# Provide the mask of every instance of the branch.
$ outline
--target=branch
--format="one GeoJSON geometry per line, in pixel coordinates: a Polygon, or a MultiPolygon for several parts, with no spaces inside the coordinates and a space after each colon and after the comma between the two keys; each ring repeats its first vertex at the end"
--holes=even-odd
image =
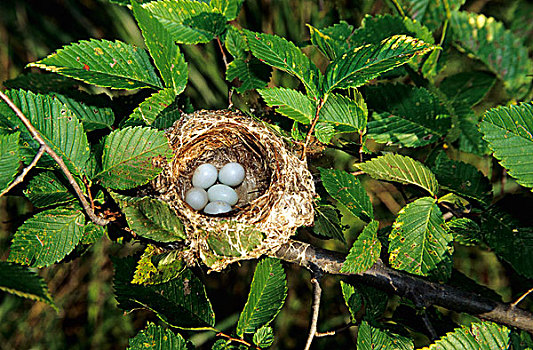
{"type": "Polygon", "coordinates": [[[15,104],[0,90],[0,96],[16,114],[26,127],[32,136],[40,145],[40,149],[38,153],[41,153],[42,148],[59,166],[67,178],[81,202],[82,206],[89,217],[94,223],[103,226],[108,224],[110,220],[97,216],[85,197],[80,187],[62,159],[45,141],[37,129],[33,126],[29,120],[15,104]]]}
{"type": "Polygon", "coordinates": [[[288,262],[295,263],[312,271],[313,265],[319,268],[323,273],[349,276],[353,279],[397,295],[422,302],[425,306],[438,305],[459,312],[465,312],[481,318],[514,327],[533,333],[533,314],[525,310],[516,307],[511,304],[497,302],[477,294],[446,285],[427,281],[387,267],[380,260],[368,270],[358,275],[341,273],[340,270],[345,259],[345,255],[335,252],[314,247],[307,243],[292,240],[280,247],[273,255],[288,262]]]}
{"type": "Polygon", "coordinates": [[[318,106],[317,106],[314,119],[313,119],[307,134],[303,145],[302,152],[300,159],[305,161],[307,149],[309,145],[313,132],[318,121],[320,116],[320,111],[324,105],[327,99],[327,94],[325,97],[320,99],[318,106]]]}
{"type": "Polygon", "coordinates": [[[38,151],[31,163],[25,168],[22,171],[17,177],[5,190],[0,193],[0,197],[1,197],[8,193],[10,190],[23,181],[25,177],[32,168],[35,167],[39,160],[45,152],[45,150],[43,146],[41,146],[38,151]]]}
{"type": "Polygon", "coordinates": [[[311,346],[313,340],[317,332],[317,328],[319,312],[321,299],[322,289],[320,285],[320,281],[322,276],[322,271],[317,267],[312,268],[312,275],[311,282],[313,286],[313,295],[312,310],[311,323],[308,338],[304,350],[309,350],[311,346]]]}

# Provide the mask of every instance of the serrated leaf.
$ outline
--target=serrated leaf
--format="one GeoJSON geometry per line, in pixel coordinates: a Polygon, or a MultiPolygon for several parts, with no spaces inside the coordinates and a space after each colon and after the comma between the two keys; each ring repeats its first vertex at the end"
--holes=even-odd
{"type": "Polygon", "coordinates": [[[83,234],[84,214],[79,210],[58,208],[45,211],[37,214],[23,223],[18,229],[14,236],[8,261],[35,267],[41,267],[48,266],[62,259],[72,251],[81,239],[83,234]]]}
{"type": "Polygon", "coordinates": [[[381,248],[381,242],[379,241],[377,233],[379,222],[372,220],[364,229],[353,244],[341,268],[341,272],[344,273],[357,274],[365,271],[371,267],[379,259],[381,248]]]}
{"type": "Polygon", "coordinates": [[[254,333],[253,338],[253,343],[260,347],[261,348],[267,348],[271,346],[273,344],[274,340],[274,336],[272,328],[269,326],[265,325],[260,328],[254,333]]]}
{"type": "Polygon", "coordinates": [[[411,350],[415,348],[412,340],[397,334],[395,334],[387,330],[383,330],[372,326],[366,321],[362,321],[361,325],[359,326],[357,338],[357,350],[386,350],[390,349],[405,350],[411,350]]]}
{"type": "Polygon", "coordinates": [[[190,350],[194,349],[194,346],[183,338],[180,334],[176,334],[169,329],[158,326],[153,323],[148,322],[146,329],[142,330],[134,337],[129,340],[129,350],[148,350],[152,349],[157,350],[190,350]]]}
{"type": "Polygon", "coordinates": [[[227,50],[235,59],[240,59],[245,60],[247,57],[246,51],[249,51],[248,45],[245,38],[245,34],[240,30],[232,26],[228,26],[227,30],[224,43],[227,50]]]}
{"type": "Polygon", "coordinates": [[[82,123],[85,131],[88,132],[105,128],[110,129],[114,122],[115,118],[113,111],[109,105],[103,105],[102,100],[98,101],[94,95],[84,94],[79,93],[79,96],[84,100],[80,101],[67,95],[55,94],[53,95],[71,110],[82,123]]]}
{"type": "MultiPolygon", "coordinates": [[[[5,93],[21,110],[39,132],[45,141],[63,160],[70,171],[76,175],[86,174],[90,155],[90,150],[88,141],[82,125],[70,109],[69,109],[57,99],[49,96],[37,95],[31,92],[10,90],[5,93]]],[[[39,145],[19,119],[5,113],[2,122],[13,131],[20,130],[21,134],[21,143],[26,145],[26,149],[22,148],[22,153],[26,155],[25,163],[30,163],[33,157],[39,148],[39,145]]],[[[48,166],[55,165],[55,161],[47,155],[43,155],[39,164],[48,166]]],[[[2,102],[1,105],[7,106],[2,102]]]]}
{"type": "Polygon", "coordinates": [[[528,50],[518,37],[504,27],[503,23],[498,21],[491,17],[486,17],[481,14],[453,11],[449,27],[453,30],[453,38],[460,47],[480,60],[495,74],[502,80],[506,89],[510,95],[519,99],[527,93],[532,79],[529,75],[533,69],[533,64],[528,55],[528,50]]]}
{"type": "Polygon", "coordinates": [[[446,18],[446,2],[450,9],[450,11],[455,11],[458,9],[464,4],[465,0],[449,0],[445,1],[423,0],[407,0],[408,12],[410,17],[428,27],[433,32],[441,26],[446,18]]]}
{"type": "Polygon", "coordinates": [[[326,70],[324,85],[324,92],[327,93],[335,89],[339,89],[356,88],[377,77],[381,74],[410,61],[415,55],[422,55],[434,49],[435,46],[414,38],[403,35],[396,35],[387,39],[376,45],[368,45],[356,48],[339,57],[328,66],[326,70]]]}
{"type": "Polygon", "coordinates": [[[328,238],[332,238],[337,239],[344,243],[346,242],[342,230],[340,218],[339,216],[340,214],[336,208],[330,205],[319,205],[315,207],[315,219],[313,229],[313,233],[320,236],[328,238]]]}
{"type": "Polygon", "coordinates": [[[362,163],[356,164],[356,167],[363,171],[373,178],[379,180],[391,181],[418,186],[428,191],[431,195],[435,196],[438,191],[439,186],[434,174],[426,167],[421,163],[409,157],[396,154],[387,154],[362,163]]]}
{"type": "Polygon", "coordinates": [[[246,256],[246,254],[260,245],[265,237],[264,233],[260,231],[252,225],[239,225],[234,221],[228,221],[226,224],[228,229],[224,231],[218,230],[212,230],[207,233],[207,243],[212,253],[221,257],[235,257],[246,256]]]}
{"type": "Polygon", "coordinates": [[[164,0],[160,1],[154,1],[143,5],[143,8],[149,11],[163,26],[170,34],[173,40],[179,43],[186,44],[191,44],[206,43],[212,40],[216,36],[222,33],[225,28],[227,20],[225,16],[204,2],[187,0],[164,0]]]}
{"type": "Polygon", "coordinates": [[[102,171],[95,176],[100,179],[103,186],[115,189],[129,189],[146,183],[156,176],[161,170],[156,161],[165,161],[171,159],[171,151],[166,138],[163,132],[146,127],[129,127],[124,129],[114,131],[105,138],[103,145],[102,166],[102,171]]]}
{"type": "Polygon", "coordinates": [[[259,262],[255,271],[247,301],[239,317],[236,332],[240,338],[246,333],[253,333],[263,325],[267,325],[273,320],[280,310],[284,303],[287,293],[287,285],[285,273],[280,261],[272,258],[266,258],[259,262]]]}
{"type": "Polygon", "coordinates": [[[137,264],[134,275],[131,282],[134,284],[148,285],[165,283],[175,278],[185,270],[186,266],[178,250],[169,251],[165,252],[155,246],[156,245],[148,244],[137,264]]]}
{"type": "Polygon", "coordinates": [[[490,73],[482,71],[472,71],[468,72],[462,72],[445,78],[440,84],[439,89],[444,92],[456,110],[456,113],[460,116],[465,114],[463,113],[457,113],[457,110],[461,111],[464,108],[470,108],[480,102],[493,86],[496,80],[496,77],[490,73]]]}
{"type": "Polygon", "coordinates": [[[120,308],[124,310],[132,310],[140,308],[146,308],[156,313],[157,316],[167,323],[175,327],[185,329],[211,329],[215,322],[214,314],[202,283],[188,268],[176,278],[164,283],[147,286],[131,284],[136,262],[132,257],[122,259],[113,259],[115,270],[114,284],[116,296],[120,308]]]}
{"type": "Polygon", "coordinates": [[[257,33],[246,31],[247,38],[249,47],[253,55],[261,61],[275,68],[279,69],[297,77],[304,85],[309,96],[317,98],[319,94],[319,85],[322,78],[322,74],[315,65],[302,51],[291,42],[278,36],[262,33],[257,33]]]}
{"type": "Polygon", "coordinates": [[[135,0],[131,2],[134,15],[142,32],[145,43],[163,79],[167,88],[173,89],[174,95],[178,95],[185,89],[188,79],[188,69],[185,60],[178,47],[165,27],[135,0]]]}
{"type": "Polygon", "coordinates": [[[240,86],[234,89],[240,93],[242,93],[248,90],[263,88],[268,84],[272,70],[271,68],[264,64],[254,57],[249,60],[245,61],[241,59],[236,59],[230,63],[226,71],[226,79],[230,82],[237,78],[241,82],[240,86]]]}
{"type": "Polygon", "coordinates": [[[381,113],[374,114],[374,119],[368,123],[368,136],[379,143],[390,143],[397,144],[407,147],[419,147],[436,142],[447,133],[451,126],[451,120],[445,108],[441,104],[437,97],[425,89],[399,84],[384,84],[377,87],[368,87],[367,92],[369,106],[381,113]]]}
{"type": "Polygon", "coordinates": [[[45,282],[38,274],[25,267],[8,262],[0,261],[0,290],[9,293],[22,297],[47,303],[55,309],[56,307],[45,282]]]}
{"type": "Polygon", "coordinates": [[[315,127],[315,129],[314,134],[318,141],[322,143],[328,144],[331,140],[336,134],[333,124],[324,122],[318,122],[315,127]]]}
{"type": "Polygon", "coordinates": [[[508,348],[509,340],[509,329],[503,326],[490,322],[478,322],[470,324],[470,327],[462,326],[461,328],[457,328],[452,332],[447,333],[447,334],[428,347],[423,348],[422,350],[454,350],[459,348],[466,350],[492,350],[499,349],[503,350],[508,348]]]}
{"type": "Polygon", "coordinates": [[[170,88],[166,88],[155,93],[142,102],[140,104],[132,113],[129,118],[133,120],[141,120],[147,125],[152,125],[161,113],[175,101],[176,95],[174,90],[170,88]]]}
{"type": "Polygon", "coordinates": [[[340,281],[341,288],[343,297],[346,305],[350,313],[352,322],[356,322],[357,318],[357,315],[363,306],[363,295],[357,291],[355,287],[350,284],[343,281],[340,281]]]}
{"type": "Polygon", "coordinates": [[[506,213],[493,208],[483,213],[481,223],[481,232],[485,241],[492,250],[500,257],[511,264],[516,271],[527,278],[533,278],[533,271],[530,266],[533,266],[533,254],[530,253],[533,251],[533,227],[520,227],[519,223],[506,213]]]}
{"type": "Polygon", "coordinates": [[[508,170],[508,174],[515,178],[520,185],[531,188],[533,187],[533,164],[530,159],[533,159],[533,102],[523,103],[517,106],[503,107],[497,107],[486,112],[480,126],[480,130],[483,135],[484,140],[488,142],[490,148],[493,152],[495,158],[499,159],[501,165],[508,170]]]}
{"type": "Polygon", "coordinates": [[[419,275],[426,276],[451,254],[452,249],[450,245],[453,240],[453,238],[446,226],[441,212],[436,203],[435,199],[428,197],[423,197],[409,204],[401,210],[393,226],[393,230],[389,236],[389,262],[393,268],[419,275]]]}
{"type": "Polygon", "coordinates": [[[35,207],[42,208],[71,202],[75,200],[75,197],[69,192],[68,188],[64,186],[58,177],[52,172],[46,172],[37,175],[33,179],[29,181],[28,185],[24,192],[26,196],[32,203],[35,207]]]}
{"type": "Polygon", "coordinates": [[[119,41],[112,41],[92,39],[88,41],[83,41],[65,46],[54,53],[39,61],[30,64],[27,66],[40,68],[76,79],[90,84],[117,89],[162,88],[161,82],[152,65],[146,52],[132,45],[119,41]]]}
{"type": "Polygon", "coordinates": [[[344,171],[333,169],[329,169],[319,168],[323,184],[328,193],[335,199],[337,200],[351,212],[355,216],[368,221],[373,218],[373,208],[367,193],[356,177],[344,171]]]}
{"type": "Polygon", "coordinates": [[[113,198],[117,201],[122,211],[125,215],[129,226],[139,236],[159,242],[172,242],[182,240],[186,238],[184,231],[183,225],[178,217],[168,204],[160,200],[149,197],[130,197],[111,192],[113,198]]]}
{"type": "Polygon", "coordinates": [[[492,187],[489,180],[476,168],[469,164],[459,161],[455,161],[448,158],[444,152],[440,152],[436,159],[432,169],[441,187],[463,196],[479,201],[488,205],[492,198],[492,187]]]}
{"type": "Polygon", "coordinates": [[[225,16],[228,21],[231,21],[237,18],[241,8],[244,0],[210,0],[210,6],[217,10],[225,16]]]}
{"type": "Polygon", "coordinates": [[[19,139],[20,133],[16,132],[16,133],[9,135],[0,135],[0,192],[7,188],[7,187],[14,179],[18,172],[20,164],[19,139]]]}
{"type": "Polygon", "coordinates": [[[310,124],[314,117],[315,113],[315,103],[309,98],[296,90],[279,87],[280,88],[270,88],[257,90],[269,107],[277,107],[276,111],[285,116],[302,124],[310,124]]]}
{"type": "Polygon", "coordinates": [[[340,21],[340,23],[334,25],[326,28],[318,29],[308,24],[307,25],[310,31],[310,37],[312,44],[316,46],[331,60],[335,59],[350,48],[349,39],[354,29],[351,25],[344,21],[340,21]]]}
{"type": "Polygon", "coordinates": [[[319,120],[322,122],[332,123],[336,127],[341,126],[345,127],[345,132],[362,132],[366,127],[368,113],[367,112],[365,103],[361,96],[358,100],[356,100],[337,94],[331,94],[321,110],[319,120]]]}
{"type": "Polygon", "coordinates": [[[464,152],[471,153],[482,156],[489,152],[487,142],[483,140],[483,136],[478,127],[477,122],[469,119],[460,119],[458,128],[461,132],[459,139],[459,149],[464,152]]]}
{"type": "Polygon", "coordinates": [[[91,222],[88,222],[84,227],[84,231],[83,236],[81,240],[81,244],[86,245],[94,244],[104,236],[107,230],[107,226],[103,226],[97,225],[91,222]]]}
{"type": "Polygon", "coordinates": [[[479,245],[482,240],[481,230],[478,224],[472,220],[467,218],[456,218],[447,222],[448,227],[454,238],[454,242],[464,245],[468,246],[472,246],[479,245]]]}
{"type": "Polygon", "coordinates": [[[56,74],[41,71],[37,73],[27,73],[18,75],[16,78],[4,81],[2,84],[8,89],[17,89],[28,90],[38,94],[47,94],[53,92],[60,93],[72,91],[78,88],[79,82],[73,79],[56,74]]]}

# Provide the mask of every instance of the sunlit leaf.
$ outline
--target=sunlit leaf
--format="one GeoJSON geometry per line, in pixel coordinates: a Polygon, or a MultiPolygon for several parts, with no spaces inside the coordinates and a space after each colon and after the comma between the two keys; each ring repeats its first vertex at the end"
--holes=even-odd
{"type": "Polygon", "coordinates": [[[377,233],[379,222],[372,220],[364,229],[353,244],[347,257],[341,268],[341,273],[346,273],[357,274],[365,271],[371,267],[379,259],[381,247],[381,243],[378,238],[377,233]]]}
{"type": "Polygon", "coordinates": [[[114,114],[108,102],[89,94],[77,93],[79,97],[75,98],[66,95],[54,94],[56,98],[67,106],[76,116],[82,123],[85,131],[88,132],[103,128],[111,129],[112,126],[115,120],[114,114]]]}
{"type": "Polygon", "coordinates": [[[225,16],[228,21],[235,20],[238,15],[243,4],[244,0],[210,0],[210,6],[215,9],[219,11],[225,16]]]}
{"type": "Polygon", "coordinates": [[[134,337],[129,340],[129,345],[128,350],[190,350],[194,349],[194,346],[183,338],[180,334],[176,334],[168,328],[166,329],[160,326],[155,325],[154,323],[148,322],[146,329],[142,330],[134,337]]]}
{"type": "Polygon", "coordinates": [[[391,332],[387,330],[383,330],[372,326],[366,321],[363,321],[359,327],[357,338],[357,350],[386,350],[390,349],[405,350],[410,350],[415,348],[412,340],[403,336],[391,332]]]}
{"type": "Polygon", "coordinates": [[[330,94],[322,109],[320,111],[320,116],[319,121],[331,123],[336,127],[343,125],[345,127],[347,132],[362,132],[366,127],[368,113],[367,112],[365,103],[362,96],[356,100],[337,94],[330,94]]]}
{"type": "Polygon", "coordinates": [[[18,172],[20,164],[19,144],[19,138],[20,134],[19,132],[9,135],[0,135],[0,193],[14,180],[15,176],[18,172]]]}
{"type": "Polygon", "coordinates": [[[155,93],[142,102],[140,104],[132,113],[129,118],[133,120],[142,120],[145,125],[152,125],[161,113],[175,101],[176,95],[174,90],[170,88],[166,88],[155,93]]]}
{"type": "Polygon", "coordinates": [[[434,31],[440,27],[444,22],[446,18],[446,6],[449,6],[450,11],[456,12],[465,2],[465,0],[448,0],[444,1],[426,0],[407,0],[406,4],[408,8],[408,13],[411,18],[425,25],[432,31],[434,31]]]}
{"type": "Polygon", "coordinates": [[[27,188],[24,192],[26,196],[32,203],[36,207],[47,207],[71,202],[75,200],[75,198],[56,175],[52,172],[47,172],[39,174],[29,181],[27,188]]]}
{"type": "Polygon", "coordinates": [[[313,229],[313,233],[322,237],[328,238],[332,238],[337,239],[345,243],[345,239],[342,230],[339,211],[334,207],[330,205],[319,205],[315,207],[315,219],[313,229]]]}
{"type": "Polygon", "coordinates": [[[245,61],[241,59],[236,59],[230,63],[226,72],[226,79],[230,82],[237,78],[241,83],[240,87],[235,88],[240,94],[248,90],[264,88],[268,83],[270,79],[271,71],[270,67],[262,63],[254,57],[248,61],[245,61]]]}
{"type": "Polygon", "coordinates": [[[310,124],[314,117],[315,113],[315,103],[305,95],[295,90],[278,87],[279,88],[270,88],[257,90],[264,100],[266,104],[271,107],[277,107],[276,111],[281,114],[291,119],[303,124],[310,124]]]}
{"type": "Polygon", "coordinates": [[[350,48],[349,39],[353,32],[354,28],[345,21],[340,21],[342,22],[329,27],[318,29],[308,24],[307,25],[310,31],[311,42],[316,46],[331,60],[335,59],[350,48]]]}
{"type": "Polygon", "coordinates": [[[510,330],[506,327],[490,322],[478,322],[470,324],[470,327],[462,326],[461,328],[457,328],[452,332],[447,333],[447,334],[428,347],[423,348],[422,350],[453,350],[457,349],[474,350],[483,350],[506,349],[508,348],[510,330]]]}
{"type": "Polygon", "coordinates": [[[267,348],[271,346],[272,345],[274,341],[274,337],[273,330],[270,326],[263,326],[257,330],[254,334],[253,336],[253,340],[254,344],[255,344],[261,348],[267,348]]]}

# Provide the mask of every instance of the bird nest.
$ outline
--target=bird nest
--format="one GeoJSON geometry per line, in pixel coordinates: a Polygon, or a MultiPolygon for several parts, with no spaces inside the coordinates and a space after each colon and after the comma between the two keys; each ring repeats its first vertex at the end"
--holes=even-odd
{"type": "Polygon", "coordinates": [[[252,259],[276,250],[292,236],[298,227],[312,225],[314,217],[313,201],[315,194],[313,179],[304,161],[299,160],[286,146],[285,142],[269,128],[254,119],[232,111],[207,111],[203,110],[184,116],[165,132],[173,152],[173,159],[163,170],[153,184],[160,198],[171,205],[184,224],[187,236],[189,263],[195,262],[198,256],[211,270],[220,271],[229,264],[239,260],[252,259]],[[210,163],[219,169],[229,162],[238,162],[245,168],[245,178],[242,184],[235,188],[240,200],[231,212],[215,216],[211,216],[193,209],[184,200],[185,194],[192,186],[191,180],[194,170],[201,164],[210,163]]]}

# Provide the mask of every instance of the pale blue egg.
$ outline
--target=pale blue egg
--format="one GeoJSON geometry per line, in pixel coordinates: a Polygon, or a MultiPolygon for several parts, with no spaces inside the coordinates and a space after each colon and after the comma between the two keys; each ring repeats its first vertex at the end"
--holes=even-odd
{"type": "Polygon", "coordinates": [[[216,184],[209,188],[207,192],[208,196],[210,202],[221,201],[228,203],[230,205],[235,205],[239,199],[237,194],[235,190],[230,187],[226,185],[220,184],[216,184]]]}
{"type": "Polygon", "coordinates": [[[196,210],[200,210],[202,209],[207,205],[208,201],[208,197],[207,193],[204,189],[196,187],[193,187],[187,191],[185,195],[185,199],[186,203],[196,210]]]}
{"type": "Polygon", "coordinates": [[[193,174],[192,181],[193,186],[201,188],[206,189],[213,185],[216,181],[218,176],[218,172],[215,166],[211,164],[202,164],[195,170],[193,174]]]}
{"type": "Polygon", "coordinates": [[[222,201],[215,201],[207,204],[208,205],[204,208],[204,212],[207,214],[213,215],[226,213],[232,210],[231,206],[227,203],[222,201]]]}
{"type": "Polygon", "coordinates": [[[240,185],[243,181],[245,176],[245,170],[239,163],[233,162],[227,164],[223,166],[218,175],[218,178],[221,183],[230,186],[236,186],[240,185]]]}

